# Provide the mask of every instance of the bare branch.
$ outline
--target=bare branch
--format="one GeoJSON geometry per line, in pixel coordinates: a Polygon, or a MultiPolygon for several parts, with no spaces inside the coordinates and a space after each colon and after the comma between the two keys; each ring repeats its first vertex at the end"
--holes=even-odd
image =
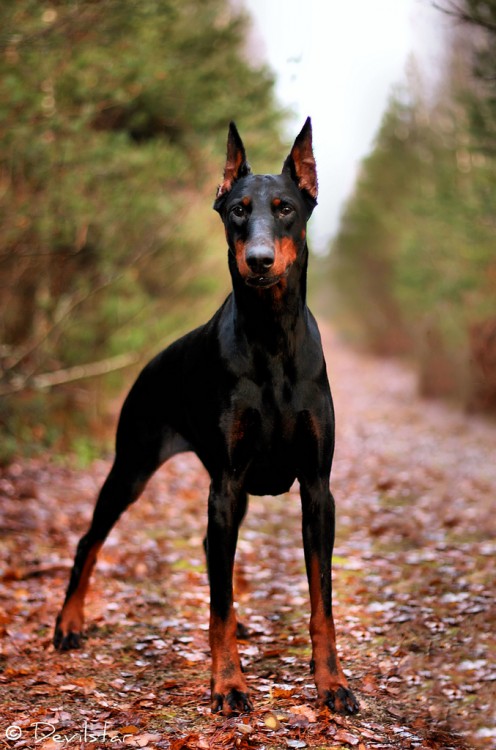
{"type": "Polygon", "coordinates": [[[11,383],[0,387],[0,396],[12,395],[28,388],[36,390],[42,390],[75,381],[103,375],[122,369],[139,362],[141,356],[135,352],[114,356],[100,361],[58,370],[30,377],[17,376],[11,383]]]}
{"type": "Polygon", "coordinates": [[[451,1],[446,0],[445,5],[434,2],[431,5],[437,10],[456,19],[461,22],[482,28],[491,33],[496,33],[496,24],[485,18],[480,15],[474,14],[469,12],[461,6],[451,0],[451,1]]]}

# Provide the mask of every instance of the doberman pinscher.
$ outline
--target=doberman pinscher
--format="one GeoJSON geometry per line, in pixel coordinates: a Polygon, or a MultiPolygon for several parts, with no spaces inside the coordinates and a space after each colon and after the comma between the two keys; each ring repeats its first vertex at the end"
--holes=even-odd
{"type": "Polygon", "coordinates": [[[306,304],[307,243],[305,226],[317,202],[317,178],[312,146],[311,122],[308,117],[279,175],[252,174],[236,126],[230,125],[224,174],[214,205],[224,222],[233,291],[211,320],[170,345],[144,368],[125,400],[117,429],[115,461],[100,493],[89,530],[79,542],[65,601],[56,623],[54,645],[61,650],[79,647],[83,623],[83,607],[90,576],[103,542],[123,511],[138,498],[151,474],[173,454],[194,450],[211,476],[205,546],[211,594],[209,636],[212,655],[212,710],[227,713],[252,709],[240,663],[236,640],[237,623],[233,606],[233,566],[239,527],[247,508],[247,495],[273,495],[286,493],[297,478],[301,493],[304,551],[311,601],[310,631],[313,651],[311,665],[320,699],[332,709],[348,713],[358,712],[358,703],[348,685],[337,655],[332,608],[331,562],[334,539],[334,501],[328,486],[335,440],[333,407],[318,327],[306,304]]]}

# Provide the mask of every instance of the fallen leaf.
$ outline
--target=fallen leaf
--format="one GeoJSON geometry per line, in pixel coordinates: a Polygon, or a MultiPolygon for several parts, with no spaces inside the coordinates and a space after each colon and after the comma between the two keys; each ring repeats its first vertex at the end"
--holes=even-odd
{"type": "Polygon", "coordinates": [[[138,734],[140,730],[139,729],[139,728],[134,725],[128,725],[126,726],[121,728],[120,731],[121,735],[128,734],[138,734]]]}
{"type": "Polygon", "coordinates": [[[270,690],[270,694],[272,698],[288,698],[292,696],[294,692],[295,692],[293,688],[282,688],[273,686],[270,690]]]}
{"type": "Polygon", "coordinates": [[[95,690],[97,685],[96,681],[92,678],[80,677],[82,678],[75,678],[73,682],[76,685],[83,688],[84,695],[89,695],[95,690]]]}
{"type": "Polygon", "coordinates": [[[383,737],[365,728],[360,727],[360,734],[364,737],[371,740],[378,742],[379,742],[383,741],[383,737]]]}
{"type": "Polygon", "coordinates": [[[190,734],[180,738],[176,739],[171,742],[169,750],[197,750],[198,746],[198,735],[194,734],[190,734]]]}
{"type": "Polygon", "coordinates": [[[248,724],[236,723],[234,726],[236,730],[241,732],[243,734],[248,735],[253,733],[254,729],[250,724],[248,724]]]}
{"type": "Polygon", "coordinates": [[[310,706],[306,705],[300,705],[298,706],[291,706],[290,710],[292,714],[301,715],[308,719],[309,723],[317,723],[317,717],[316,713],[310,706]]]}
{"type": "Polygon", "coordinates": [[[142,734],[134,735],[130,743],[128,743],[138,747],[146,747],[151,742],[157,742],[162,739],[161,735],[157,734],[149,733],[144,733],[142,734]]]}
{"type": "Polygon", "coordinates": [[[378,681],[374,674],[368,674],[364,675],[361,681],[360,688],[362,691],[368,694],[376,694],[379,688],[378,681]]]}
{"type": "Polygon", "coordinates": [[[40,745],[37,747],[39,747],[43,750],[60,750],[61,744],[53,739],[49,739],[44,742],[40,745]]]}
{"type": "Polygon", "coordinates": [[[272,713],[267,713],[264,717],[264,724],[270,729],[275,730],[279,729],[281,725],[277,717],[272,713]]]}
{"type": "Polygon", "coordinates": [[[347,744],[352,746],[356,746],[360,742],[359,738],[344,729],[340,729],[333,735],[333,740],[347,744]]]}

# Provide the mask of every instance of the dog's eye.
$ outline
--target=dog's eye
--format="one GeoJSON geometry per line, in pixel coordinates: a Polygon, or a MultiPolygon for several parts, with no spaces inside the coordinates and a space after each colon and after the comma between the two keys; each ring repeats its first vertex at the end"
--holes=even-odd
{"type": "Polygon", "coordinates": [[[232,215],[238,218],[241,218],[245,216],[246,212],[246,210],[244,206],[240,204],[233,206],[231,210],[232,215]]]}
{"type": "Polygon", "coordinates": [[[291,205],[285,204],[287,205],[282,205],[279,210],[280,215],[284,217],[287,217],[293,214],[294,210],[291,205]]]}

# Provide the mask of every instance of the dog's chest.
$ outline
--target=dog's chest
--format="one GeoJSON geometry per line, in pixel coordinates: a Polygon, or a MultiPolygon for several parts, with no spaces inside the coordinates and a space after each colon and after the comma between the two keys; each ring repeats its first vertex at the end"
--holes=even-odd
{"type": "Polygon", "coordinates": [[[294,362],[279,356],[267,356],[263,357],[255,357],[243,373],[238,376],[231,392],[229,413],[233,424],[242,425],[242,435],[252,441],[259,450],[272,452],[293,440],[297,417],[297,406],[296,402],[294,362]]]}
{"type": "Polygon", "coordinates": [[[279,494],[288,491],[295,477],[297,413],[292,391],[292,377],[278,367],[265,373],[264,379],[255,378],[252,372],[240,377],[231,393],[229,407],[223,415],[222,430],[225,437],[231,466],[237,475],[245,477],[245,489],[251,494],[261,495],[268,494],[279,494]]]}
{"type": "Polygon", "coordinates": [[[287,463],[295,453],[299,427],[302,423],[302,412],[312,412],[315,406],[322,398],[322,385],[319,379],[323,364],[322,352],[306,327],[297,334],[285,336],[278,335],[261,337],[259,341],[248,341],[242,337],[237,339],[232,328],[226,325],[221,336],[221,357],[225,368],[222,388],[224,401],[220,423],[221,431],[231,457],[235,455],[256,463],[270,462],[274,467],[281,462],[287,463]]]}

